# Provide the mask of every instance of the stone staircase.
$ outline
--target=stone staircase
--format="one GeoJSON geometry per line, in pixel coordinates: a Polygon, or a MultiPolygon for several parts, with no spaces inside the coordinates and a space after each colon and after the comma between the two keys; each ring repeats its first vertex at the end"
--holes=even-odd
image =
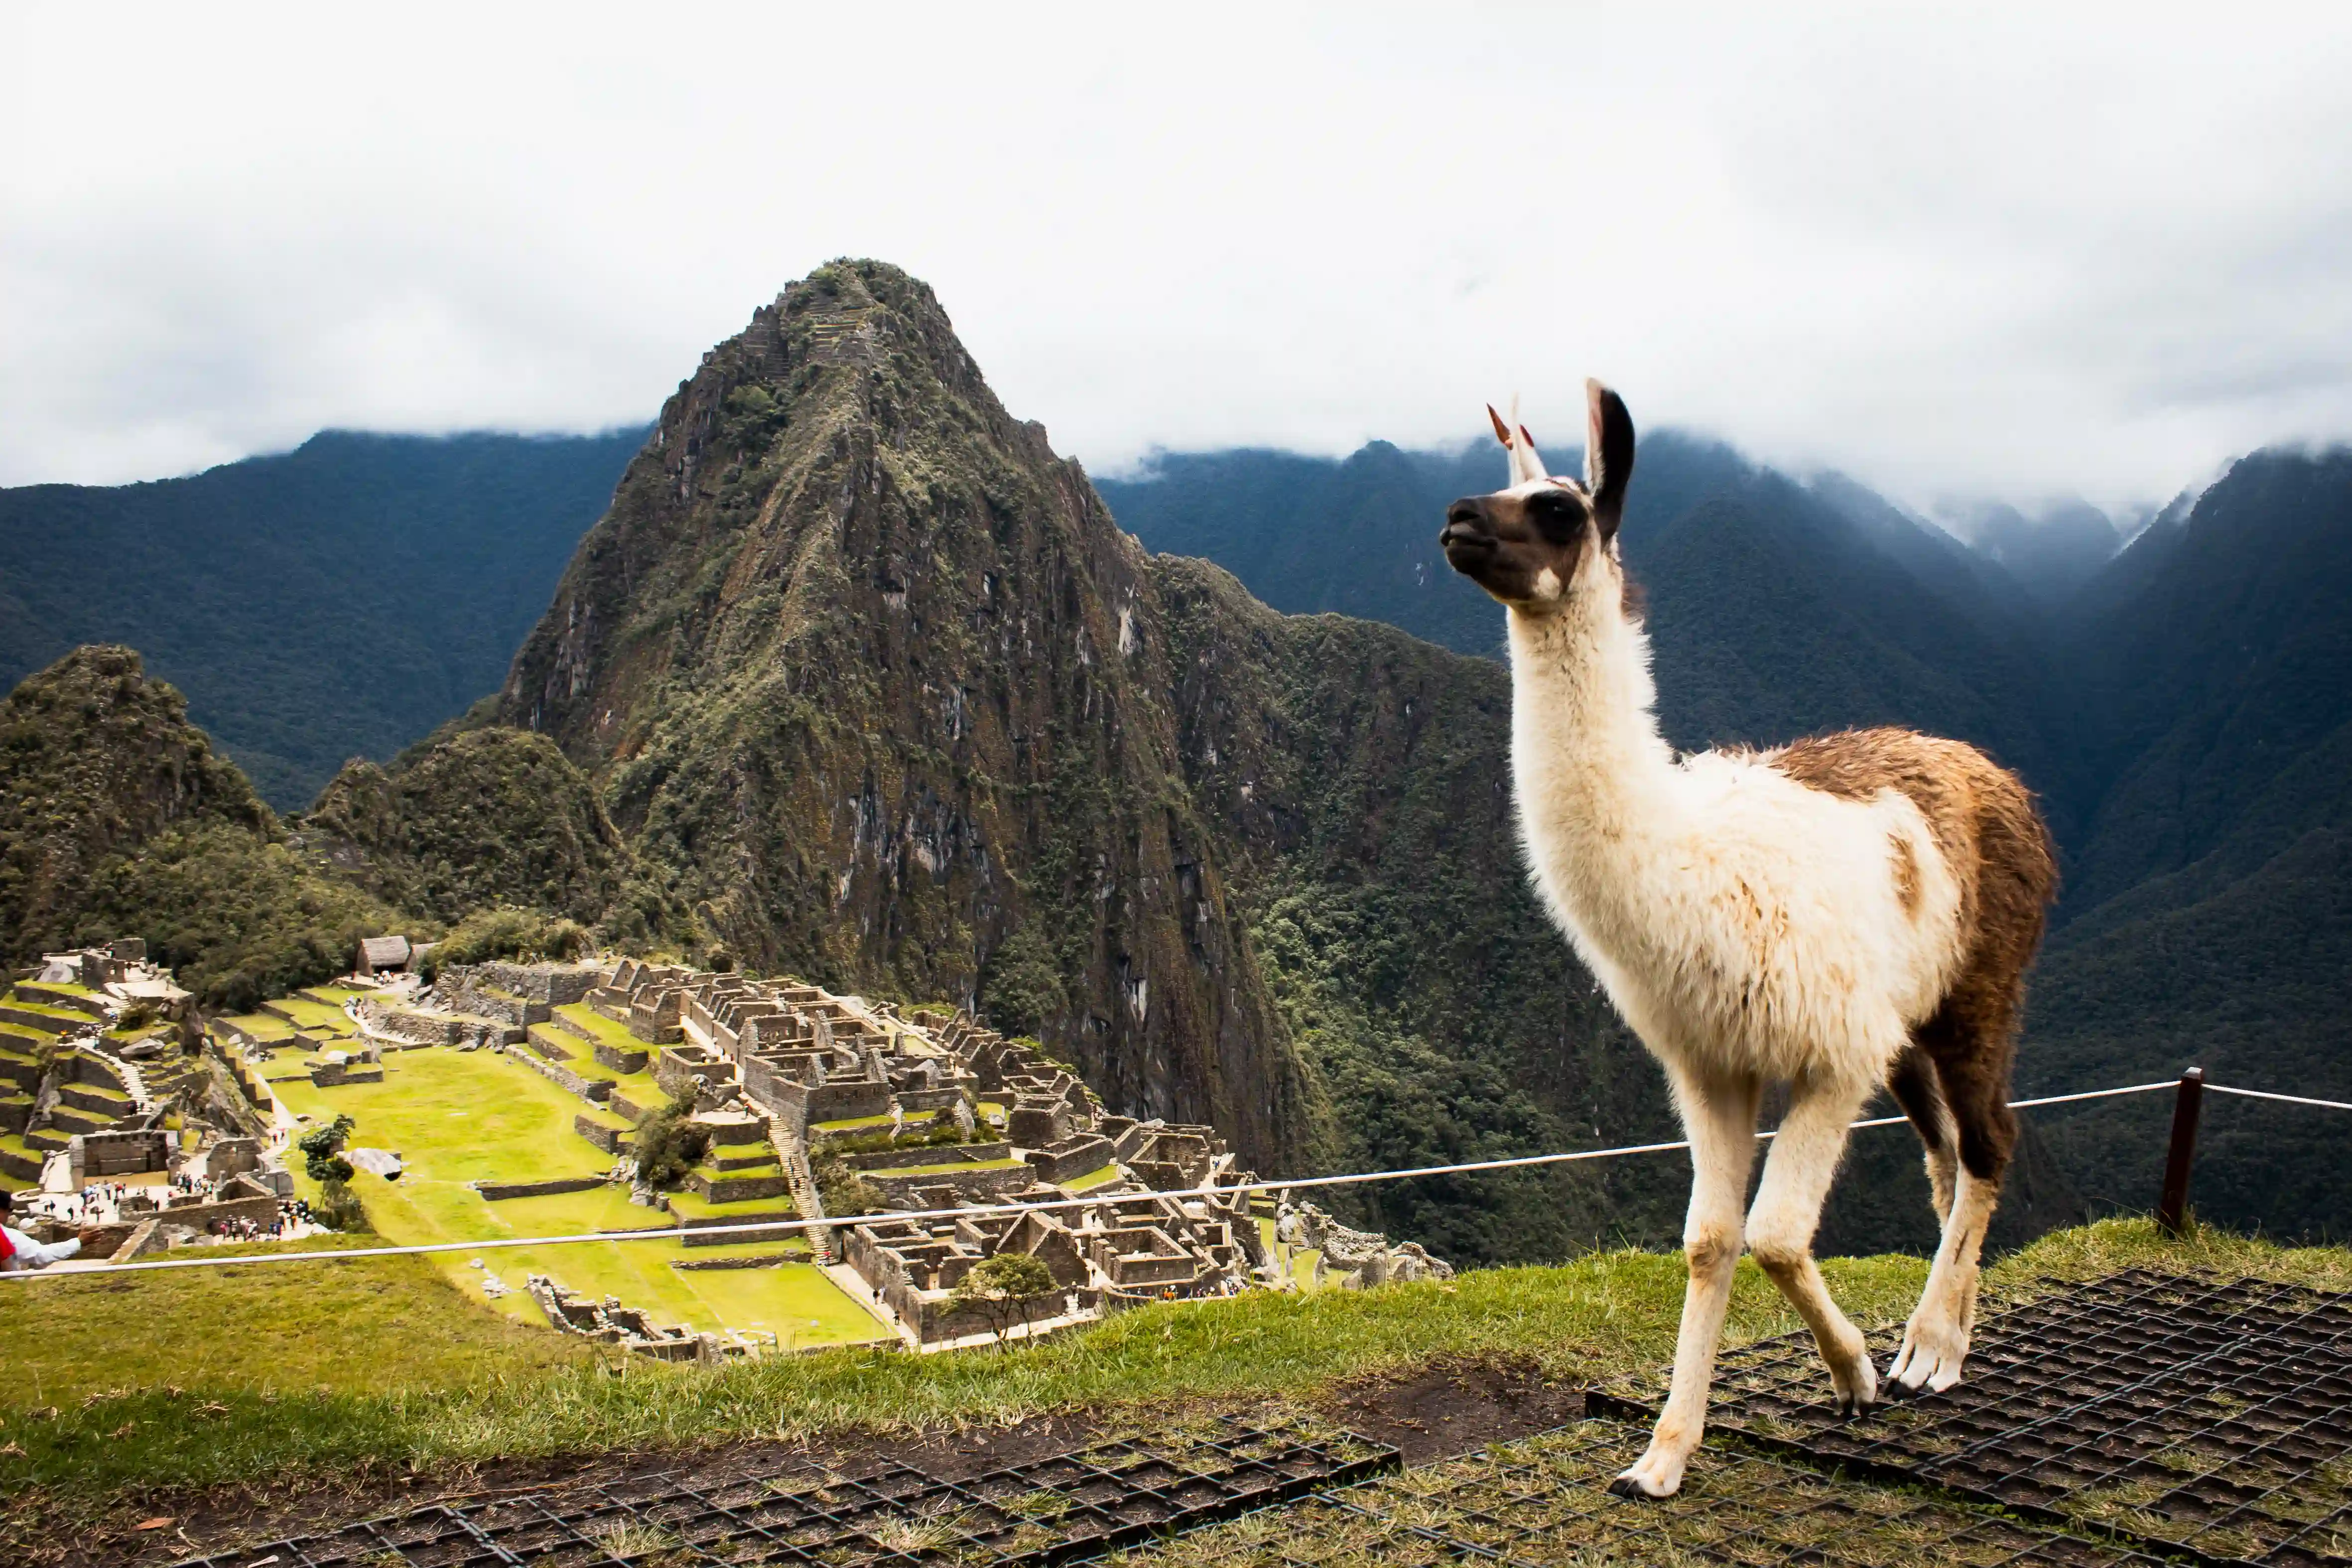
{"type": "Polygon", "coordinates": [[[91,1045],[82,1047],[117,1075],[124,1091],[131,1100],[136,1116],[144,1117],[155,1109],[155,1100],[138,1065],[91,1045]]]}
{"type": "MultiPolygon", "coordinates": [[[[795,1205],[803,1217],[814,1221],[824,1219],[824,1209],[807,1160],[805,1145],[779,1118],[766,1118],[770,1142],[789,1180],[795,1205]]],[[[838,1260],[831,1226],[814,1223],[804,1232],[813,1258],[820,1266],[831,1266],[838,1260]]]]}

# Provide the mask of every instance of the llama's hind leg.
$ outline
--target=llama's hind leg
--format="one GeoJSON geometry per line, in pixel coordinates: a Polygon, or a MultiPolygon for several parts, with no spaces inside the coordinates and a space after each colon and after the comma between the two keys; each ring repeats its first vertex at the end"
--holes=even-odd
{"type": "Polygon", "coordinates": [[[1899,1056],[1889,1076],[1887,1086],[1921,1140],[1932,1205],[1939,1228],[1949,1220],[1958,1178],[1957,1131],[1940,1089],[1932,1060],[1916,1044],[1899,1056]]]}
{"type": "Polygon", "coordinates": [[[1694,1177],[1685,1237],[1688,1278],[1668,1398],[1643,1458],[1612,1482],[1609,1490],[1622,1497],[1667,1498],[1679,1489],[1689,1457],[1701,1440],[1715,1359],[1742,1240],[1741,1210],[1753,1158],[1761,1084],[1751,1076],[1702,1083],[1675,1073],[1675,1096],[1690,1142],[1694,1177]]]}
{"type": "Polygon", "coordinates": [[[1907,1391],[1943,1392],[1958,1384],[1970,1343],[1979,1282],[1979,1258],[2016,1136],[2016,1119],[2007,1105],[2007,1061],[1979,1058],[1938,1059],[1938,1079],[1955,1126],[1958,1167],[1951,1202],[1930,1274],[1888,1376],[1907,1391]]]}
{"type": "Polygon", "coordinates": [[[1871,1090],[1867,1084],[1801,1080],[1792,1086],[1791,1106],[1775,1138],[1748,1226],[1748,1249],[1809,1326],[1831,1375],[1836,1403],[1843,1412],[1865,1409],[1876,1401],[1879,1383],[1864,1339],[1831,1299],[1811,1251],[1823,1205],[1848,1137],[1848,1128],[1871,1090]]]}

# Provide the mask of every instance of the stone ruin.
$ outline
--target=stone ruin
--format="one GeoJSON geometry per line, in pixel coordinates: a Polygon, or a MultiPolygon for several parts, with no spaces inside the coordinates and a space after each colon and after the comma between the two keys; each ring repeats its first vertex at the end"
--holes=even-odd
{"type": "Polygon", "coordinates": [[[740,1347],[722,1344],[714,1335],[692,1331],[681,1326],[657,1327],[643,1310],[623,1306],[615,1297],[606,1296],[600,1304],[563,1289],[545,1275],[528,1275],[525,1290],[559,1331],[576,1334],[635,1352],[670,1362],[715,1362],[727,1355],[741,1353],[740,1347]]]}
{"type": "Polygon", "coordinates": [[[0,1173],[33,1185],[6,1201],[13,1220],[40,1235],[56,1227],[44,1212],[89,1182],[121,1183],[124,1194],[93,1256],[132,1256],[178,1239],[200,1239],[213,1220],[268,1220],[293,1184],[271,1151],[253,1086],[209,1055],[188,994],[146,960],[143,942],[127,940],[46,956],[38,968],[20,973],[0,996],[0,1020],[13,1026],[0,1040],[0,1131],[14,1136],[0,1147],[0,1173]],[[173,1193],[171,1179],[182,1175],[205,1184],[202,1194],[173,1193]]]}
{"type": "MultiPolygon", "coordinates": [[[[863,1183],[865,1207],[909,1217],[804,1227],[817,1262],[847,1265],[873,1303],[918,1347],[981,1331],[948,1304],[955,1284],[982,1258],[1010,1248],[1039,1257],[1059,1288],[1038,1314],[1058,1325],[1147,1301],[1222,1295],[1289,1281],[1263,1240],[1250,1194],[1231,1190],[1254,1182],[1213,1128],[1112,1115],[1076,1074],[1028,1041],[1005,1038],[958,1009],[902,1007],[799,984],[625,959],[613,964],[446,965],[428,992],[362,1001],[372,1032],[501,1048],[610,1116],[583,1115],[580,1130],[617,1159],[617,1179],[634,1180],[624,1127],[652,1109],[608,1077],[649,1074],[665,1096],[691,1099],[713,1151],[687,1184],[704,1204],[771,1203],[758,1211],[679,1220],[688,1231],[720,1225],[828,1219],[819,1176],[863,1183]],[[1083,1207],[1015,1215],[961,1212],[999,1204],[1083,1198],[1083,1207]],[[625,1044],[553,1012],[574,1003],[627,1032],[625,1044]]],[[[1356,1284],[1451,1276],[1417,1247],[1346,1229],[1308,1205],[1290,1224],[1313,1227],[1328,1271],[1356,1284]]],[[[712,1241],[758,1239],[758,1232],[711,1237],[712,1241]]]]}
{"type": "Polygon", "coordinates": [[[986,1331],[988,1324],[959,1310],[951,1298],[955,1287],[982,1259],[1005,1252],[1025,1253],[1044,1262],[1056,1289],[1035,1308],[1038,1321],[1081,1321],[1126,1305],[1234,1294],[1268,1278],[1271,1267],[1246,1196],[1150,1193],[1121,1195],[1077,1208],[1041,1212],[868,1222],[850,1227],[847,1260],[908,1336],[924,1346],[986,1331]]]}
{"type": "Polygon", "coordinates": [[[1298,1250],[1316,1250],[1316,1280],[1320,1285],[1329,1274],[1339,1274],[1343,1286],[1363,1289],[1396,1282],[1451,1279],[1454,1275],[1451,1265],[1428,1254],[1418,1243],[1390,1244],[1384,1235],[1355,1229],[1341,1224],[1311,1202],[1293,1206],[1286,1192],[1278,1195],[1275,1233],[1276,1244],[1298,1250]]]}
{"type": "Polygon", "coordinates": [[[142,1005],[155,1018],[176,1022],[188,1016],[193,994],[178,987],[168,973],[147,962],[143,939],[118,939],[105,945],[45,955],[38,972],[21,984],[41,986],[63,984],[79,986],[114,1005],[115,1016],[142,1005]]]}

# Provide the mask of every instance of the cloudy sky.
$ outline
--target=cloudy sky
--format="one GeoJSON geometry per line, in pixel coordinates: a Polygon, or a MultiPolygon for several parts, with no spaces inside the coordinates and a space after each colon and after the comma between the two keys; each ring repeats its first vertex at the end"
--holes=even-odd
{"type": "Polygon", "coordinates": [[[1405,8],[882,6],[511,7],[33,7],[0,11],[0,484],[156,478],[294,444],[317,428],[582,430],[646,419],[698,358],[788,281],[837,254],[880,256],[930,280],[1006,404],[1102,472],[1158,448],[1252,443],[1340,452],[1372,436],[1421,445],[1475,436],[1483,401],[1522,391],[1530,425],[1569,445],[1583,374],[1608,376],[1643,422],[1712,429],[1774,462],[1843,467],[1922,505],[1963,492],[2157,501],[2253,445],[2352,434],[2352,9],[2228,7],[2169,22],[2146,6],[1894,14],[1885,5],[1732,11],[1405,8]]]}

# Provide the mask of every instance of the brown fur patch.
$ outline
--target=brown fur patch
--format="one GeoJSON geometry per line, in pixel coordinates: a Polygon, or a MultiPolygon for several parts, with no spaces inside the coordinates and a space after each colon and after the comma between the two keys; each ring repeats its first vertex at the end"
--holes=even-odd
{"type": "Polygon", "coordinates": [[[2051,837],[2023,784],[1972,746],[1899,730],[1875,729],[1811,738],[1762,759],[1800,784],[1850,800],[1867,800],[1890,788],[1908,796],[1924,815],[1960,888],[1962,966],[1937,1013],[1913,1031],[1915,1044],[1933,1064],[1942,1097],[1959,1131],[1959,1158],[1974,1176],[1998,1182],[2014,1145],[2015,1120],[2006,1104],[2025,973],[2042,939],[2046,908],[2055,896],[2058,877],[2051,837]]]}
{"type": "Polygon", "coordinates": [[[1889,838],[1895,867],[1895,881],[1899,900],[1906,915],[1916,917],[1919,910],[1922,893],[1919,868],[1909,839],[1900,833],[1891,833],[1889,838]]]}
{"type": "Polygon", "coordinates": [[[1638,622],[1646,618],[1647,596],[1645,589],[1625,568],[1621,559],[1616,564],[1621,579],[1619,608],[1622,617],[1628,622],[1638,622]]]}

